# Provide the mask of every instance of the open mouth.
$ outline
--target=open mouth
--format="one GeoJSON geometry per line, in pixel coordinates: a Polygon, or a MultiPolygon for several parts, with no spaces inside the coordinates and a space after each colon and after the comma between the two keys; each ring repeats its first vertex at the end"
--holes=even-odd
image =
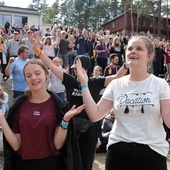
{"type": "Polygon", "coordinates": [[[133,60],[135,60],[139,58],[132,56],[128,59],[133,60]]]}

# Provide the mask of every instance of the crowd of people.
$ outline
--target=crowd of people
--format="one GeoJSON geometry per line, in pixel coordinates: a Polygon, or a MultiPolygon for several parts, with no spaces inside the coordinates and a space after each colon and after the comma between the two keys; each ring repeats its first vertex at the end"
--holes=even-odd
{"type": "MultiPolygon", "coordinates": [[[[125,29],[116,34],[111,34],[109,30],[90,33],[85,28],[81,31],[77,28],[70,26],[63,27],[55,25],[51,28],[47,28],[45,32],[25,25],[22,29],[14,29],[11,33],[10,27],[1,31],[0,42],[0,59],[1,71],[3,76],[2,81],[12,80],[12,88],[14,101],[7,114],[7,118],[4,117],[8,109],[0,111],[0,124],[4,133],[4,166],[7,170],[11,170],[13,166],[15,170],[37,168],[37,170],[54,169],[60,170],[64,169],[75,170],[92,170],[94,157],[97,149],[103,140],[107,143],[106,166],[106,170],[114,169],[119,170],[125,169],[129,170],[144,169],[167,170],[166,165],[166,159],[169,146],[167,140],[168,129],[170,126],[169,117],[170,91],[168,83],[170,80],[170,42],[160,37],[156,38],[151,35],[149,31],[146,33],[142,32],[135,36],[128,36],[125,29]],[[167,70],[166,80],[160,78],[162,74],[165,74],[165,66],[167,70]],[[121,164],[122,158],[128,163],[121,164]]],[[[2,96],[5,100],[7,93],[4,92],[2,96]]]]}

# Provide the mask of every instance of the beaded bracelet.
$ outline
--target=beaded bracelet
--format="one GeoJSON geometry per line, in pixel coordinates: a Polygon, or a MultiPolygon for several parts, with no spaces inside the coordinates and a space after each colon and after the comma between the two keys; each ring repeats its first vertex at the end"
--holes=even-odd
{"type": "Polygon", "coordinates": [[[81,86],[81,88],[82,90],[88,88],[88,84],[85,84],[81,86]]]}
{"type": "Polygon", "coordinates": [[[35,55],[39,57],[41,55],[41,51],[38,47],[35,52],[35,55]]]}

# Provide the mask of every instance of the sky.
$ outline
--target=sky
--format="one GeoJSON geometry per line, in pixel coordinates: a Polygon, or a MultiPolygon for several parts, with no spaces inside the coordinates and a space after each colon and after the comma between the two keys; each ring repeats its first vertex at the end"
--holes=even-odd
{"type": "MultiPolygon", "coordinates": [[[[32,0],[21,0],[23,1],[15,0],[4,0],[6,6],[21,7],[26,8],[31,4],[32,0]]],[[[56,0],[54,0],[46,0],[47,4],[49,4],[50,7],[55,1],[56,0]]]]}

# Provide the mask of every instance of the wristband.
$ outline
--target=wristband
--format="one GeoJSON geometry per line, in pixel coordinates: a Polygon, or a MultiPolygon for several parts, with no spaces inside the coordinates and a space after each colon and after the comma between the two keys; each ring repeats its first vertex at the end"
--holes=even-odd
{"type": "Polygon", "coordinates": [[[60,127],[65,130],[68,128],[68,124],[70,124],[62,121],[60,124],[60,127]]]}
{"type": "Polygon", "coordinates": [[[35,50],[35,55],[39,57],[41,55],[41,51],[38,47],[36,51],[35,50]]]}
{"type": "Polygon", "coordinates": [[[81,88],[82,90],[88,88],[88,84],[85,84],[81,86],[81,88]]]}
{"type": "Polygon", "coordinates": [[[70,121],[66,121],[63,117],[63,121],[65,122],[69,122],[70,121]]]}

